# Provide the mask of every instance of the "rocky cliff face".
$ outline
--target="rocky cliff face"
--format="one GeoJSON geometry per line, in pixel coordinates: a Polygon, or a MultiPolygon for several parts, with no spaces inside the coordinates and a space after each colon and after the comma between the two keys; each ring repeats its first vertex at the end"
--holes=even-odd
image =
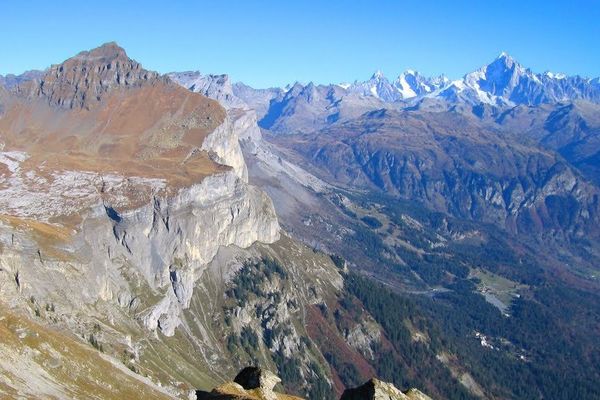
{"type": "MultiPolygon", "coordinates": [[[[88,288],[78,299],[76,290],[67,291],[63,282],[39,280],[37,271],[28,269],[26,262],[13,261],[17,266],[8,268],[9,272],[20,276],[21,289],[26,286],[30,295],[41,297],[50,292],[68,291],[72,303],[93,303],[99,299],[129,305],[136,298],[127,287],[129,283],[117,269],[123,263],[133,266],[153,290],[164,290],[163,296],[143,318],[145,325],[150,329],[160,328],[165,335],[172,335],[179,324],[178,315],[181,309],[188,307],[194,285],[206,264],[214,257],[220,246],[235,245],[246,248],[256,241],[269,242],[277,241],[279,228],[270,199],[257,189],[248,185],[246,168],[239,144],[239,129],[226,117],[187,157],[195,151],[204,151],[216,162],[230,168],[175,191],[164,191],[170,185],[162,179],[133,178],[126,176],[84,173],[75,170],[61,175],[72,183],[63,183],[72,187],[74,181],[82,185],[74,202],[63,198],[58,187],[52,199],[58,209],[40,208],[38,215],[30,204],[22,204],[24,198],[44,189],[32,184],[23,183],[19,192],[15,194],[16,184],[29,178],[21,176],[24,161],[30,156],[26,153],[3,153],[5,165],[11,170],[10,185],[3,193],[5,211],[39,219],[61,218],[67,210],[75,210],[85,216],[80,226],[65,234],[65,246],[69,246],[68,252],[77,256],[85,254],[78,266],[89,273],[66,275],[69,285],[88,288]],[[131,191],[146,192],[145,196],[134,200],[126,198],[131,191]],[[86,181],[99,187],[85,188],[86,181]]],[[[78,99],[84,101],[92,90],[96,96],[94,101],[101,101],[103,95],[116,88],[133,87],[152,79],[165,80],[155,74],[141,70],[139,64],[127,58],[124,52],[112,43],[90,52],[85,52],[61,65],[51,68],[40,86],[43,94],[51,104],[84,107],[85,103],[72,103],[78,99]],[[84,80],[87,85],[83,93],[80,85],[84,80]],[[56,75],[57,81],[49,80],[56,75]]],[[[38,262],[52,265],[58,262],[42,251],[38,262]]],[[[9,258],[17,259],[23,255],[18,245],[14,250],[9,258]]]]}
{"type": "MultiPolygon", "coordinates": [[[[151,204],[126,215],[119,216],[120,220],[114,222],[106,242],[108,248],[112,248],[111,258],[123,256],[132,264],[139,266],[141,272],[153,289],[167,289],[167,293],[143,319],[146,326],[150,329],[160,328],[165,335],[172,336],[179,323],[179,312],[188,307],[196,281],[201,276],[203,267],[215,256],[220,246],[230,246],[247,247],[257,241],[269,243],[279,239],[279,229],[276,216],[269,198],[257,189],[249,186],[232,173],[220,176],[207,178],[199,185],[181,192],[176,198],[162,202],[158,198],[151,204]]],[[[130,293],[118,293],[119,298],[134,299],[130,293]]]]}

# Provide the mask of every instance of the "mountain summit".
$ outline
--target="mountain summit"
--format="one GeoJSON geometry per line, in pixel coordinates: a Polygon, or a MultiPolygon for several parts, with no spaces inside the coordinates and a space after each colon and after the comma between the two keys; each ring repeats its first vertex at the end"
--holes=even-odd
{"type": "Polygon", "coordinates": [[[74,58],[79,58],[84,59],[90,61],[95,59],[99,60],[104,63],[111,62],[116,59],[126,60],[130,60],[126,53],[127,52],[114,41],[105,43],[96,48],[87,51],[83,51],[77,54],[74,58]]]}
{"type": "Polygon", "coordinates": [[[33,81],[29,83],[31,93],[35,96],[46,98],[50,104],[64,108],[89,108],[101,101],[105,94],[116,88],[137,87],[162,79],[158,73],[145,70],[139,63],[129,58],[124,49],[120,47],[114,42],[110,42],[92,50],[82,52],[60,64],[50,67],[40,81],[33,81]]]}
{"type": "Polygon", "coordinates": [[[483,67],[477,71],[466,76],[465,80],[473,85],[477,85],[482,90],[496,96],[507,96],[519,83],[521,78],[531,73],[514,60],[511,56],[504,52],[491,63],[483,67]]]}
{"type": "Polygon", "coordinates": [[[518,62],[506,52],[502,52],[495,60],[473,72],[467,74],[460,80],[454,81],[429,97],[441,98],[451,102],[464,102],[474,105],[482,103],[503,106],[553,104],[567,101],[584,100],[600,104],[600,86],[597,81],[575,76],[568,77],[562,74],[556,74],[547,72],[543,74],[535,73],[518,62]]]}

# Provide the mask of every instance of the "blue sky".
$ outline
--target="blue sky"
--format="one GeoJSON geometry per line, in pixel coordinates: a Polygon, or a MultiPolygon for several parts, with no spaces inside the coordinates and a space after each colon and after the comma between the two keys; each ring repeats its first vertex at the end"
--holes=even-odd
{"type": "Polygon", "coordinates": [[[0,74],[19,73],[29,69],[40,69],[108,41],[116,41],[147,68],[161,72],[197,70],[207,73],[229,73],[234,80],[244,81],[256,87],[281,86],[295,81],[324,83],[367,79],[378,68],[388,77],[394,77],[407,68],[413,68],[427,75],[447,74],[450,78],[456,78],[492,60],[502,51],[506,51],[523,64],[538,72],[549,70],[592,77],[600,76],[600,0],[542,1],[533,0],[425,1],[339,1],[335,0],[269,1],[110,1],[79,1],[8,1],[0,3],[0,74]]]}

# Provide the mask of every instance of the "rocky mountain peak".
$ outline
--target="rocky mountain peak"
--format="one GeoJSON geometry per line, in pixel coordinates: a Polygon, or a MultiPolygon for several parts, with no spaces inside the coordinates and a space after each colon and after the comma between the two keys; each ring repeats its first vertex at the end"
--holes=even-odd
{"type": "MultiPolygon", "coordinates": [[[[31,185],[27,181],[12,190],[12,194],[2,205],[3,213],[23,215],[40,219],[88,210],[94,207],[99,198],[95,183],[111,173],[124,183],[132,177],[140,177],[134,185],[132,180],[120,186],[123,190],[109,200],[107,192],[119,185],[104,185],[100,197],[116,208],[136,208],[144,204],[154,194],[169,196],[200,181],[204,178],[228,169],[210,151],[201,151],[202,146],[211,146],[219,156],[218,140],[214,139],[223,129],[211,136],[226,120],[225,110],[214,101],[181,88],[168,78],[146,70],[137,62],[129,58],[123,49],[113,42],[92,50],[81,52],[65,61],[50,67],[41,78],[21,83],[5,97],[11,96],[0,108],[4,108],[0,124],[5,151],[20,151],[19,163],[27,160],[31,163],[11,172],[10,179],[20,179],[21,173],[30,176],[70,173],[73,181],[83,182],[86,189],[75,196],[62,196],[67,187],[57,188],[58,179],[44,180],[44,184],[31,185]],[[41,199],[38,206],[24,206],[22,198],[41,199]],[[210,135],[211,141],[204,144],[210,135]]],[[[243,169],[238,160],[230,165],[243,169]]]]}
{"type": "Polygon", "coordinates": [[[167,74],[170,79],[189,90],[193,92],[200,93],[207,97],[214,99],[218,101],[227,108],[243,108],[247,107],[242,100],[233,94],[233,86],[229,75],[225,74],[207,74],[205,75],[198,71],[187,71],[185,72],[174,72],[167,74]]]}
{"type": "Polygon", "coordinates": [[[505,52],[502,52],[494,61],[487,65],[486,69],[488,73],[496,70],[515,72],[520,73],[525,71],[525,68],[519,63],[511,56],[505,52]]]}
{"type": "Polygon", "coordinates": [[[289,89],[286,93],[286,97],[298,96],[303,90],[304,90],[305,86],[299,82],[295,82],[289,89]]]}
{"type": "Polygon", "coordinates": [[[464,80],[467,85],[494,96],[510,96],[511,91],[518,85],[520,78],[528,72],[510,56],[503,51],[495,60],[476,71],[466,75],[464,80]]]}
{"type": "Polygon", "coordinates": [[[384,78],[385,77],[382,71],[381,70],[377,70],[371,77],[371,80],[380,80],[384,78]]]}
{"type": "Polygon", "coordinates": [[[145,70],[138,62],[129,58],[124,50],[115,43],[111,42],[89,51],[84,51],[58,65],[51,66],[39,81],[32,82],[19,90],[29,92],[32,97],[46,98],[51,105],[72,109],[88,109],[101,101],[105,94],[117,88],[138,87],[157,80],[162,79],[158,73],[145,70]]]}
{"type": "Polygon", "coordinates": [[[119,59],[122,61],[128,61],[129,57],[127,56],[126,51],[115,42],[108,42],[98,47],[88,51],[83,51],[76,55],[74,58],[84,59],[88,61],[97,61],[101,63],[109,63],[115,60],[119,59]]]}
{"type": "Polygon", "coordinates": [[[506,52],[504,51],[503,51],[497,56],[496,61],[500,60],[501,61],[508,64],[514,64],[515,62],[514,58],[506,52]]]}
{"type": "Polygon", "coordinates": [[[417,71],[410,69],[408,69],[401,74],[400,74],[394,84],[398,91],[400,92],[403,99],[408,99],[432,92],[442,87],[449,82],[445,76],[433,77],[429,78],[422,75],[417,71]]]}

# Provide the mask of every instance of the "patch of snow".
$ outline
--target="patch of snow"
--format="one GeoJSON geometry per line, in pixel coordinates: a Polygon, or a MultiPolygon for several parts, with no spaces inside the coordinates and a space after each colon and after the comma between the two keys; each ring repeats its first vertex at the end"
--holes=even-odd
{"type": "Polygon", "coordinates": [[[412,98],[417,96],[417,93],[414,91],[406,80],[406,78],[405,74],[401,74],[399,78],[398,83],[398,89],[404,99],[412,98]]]}

